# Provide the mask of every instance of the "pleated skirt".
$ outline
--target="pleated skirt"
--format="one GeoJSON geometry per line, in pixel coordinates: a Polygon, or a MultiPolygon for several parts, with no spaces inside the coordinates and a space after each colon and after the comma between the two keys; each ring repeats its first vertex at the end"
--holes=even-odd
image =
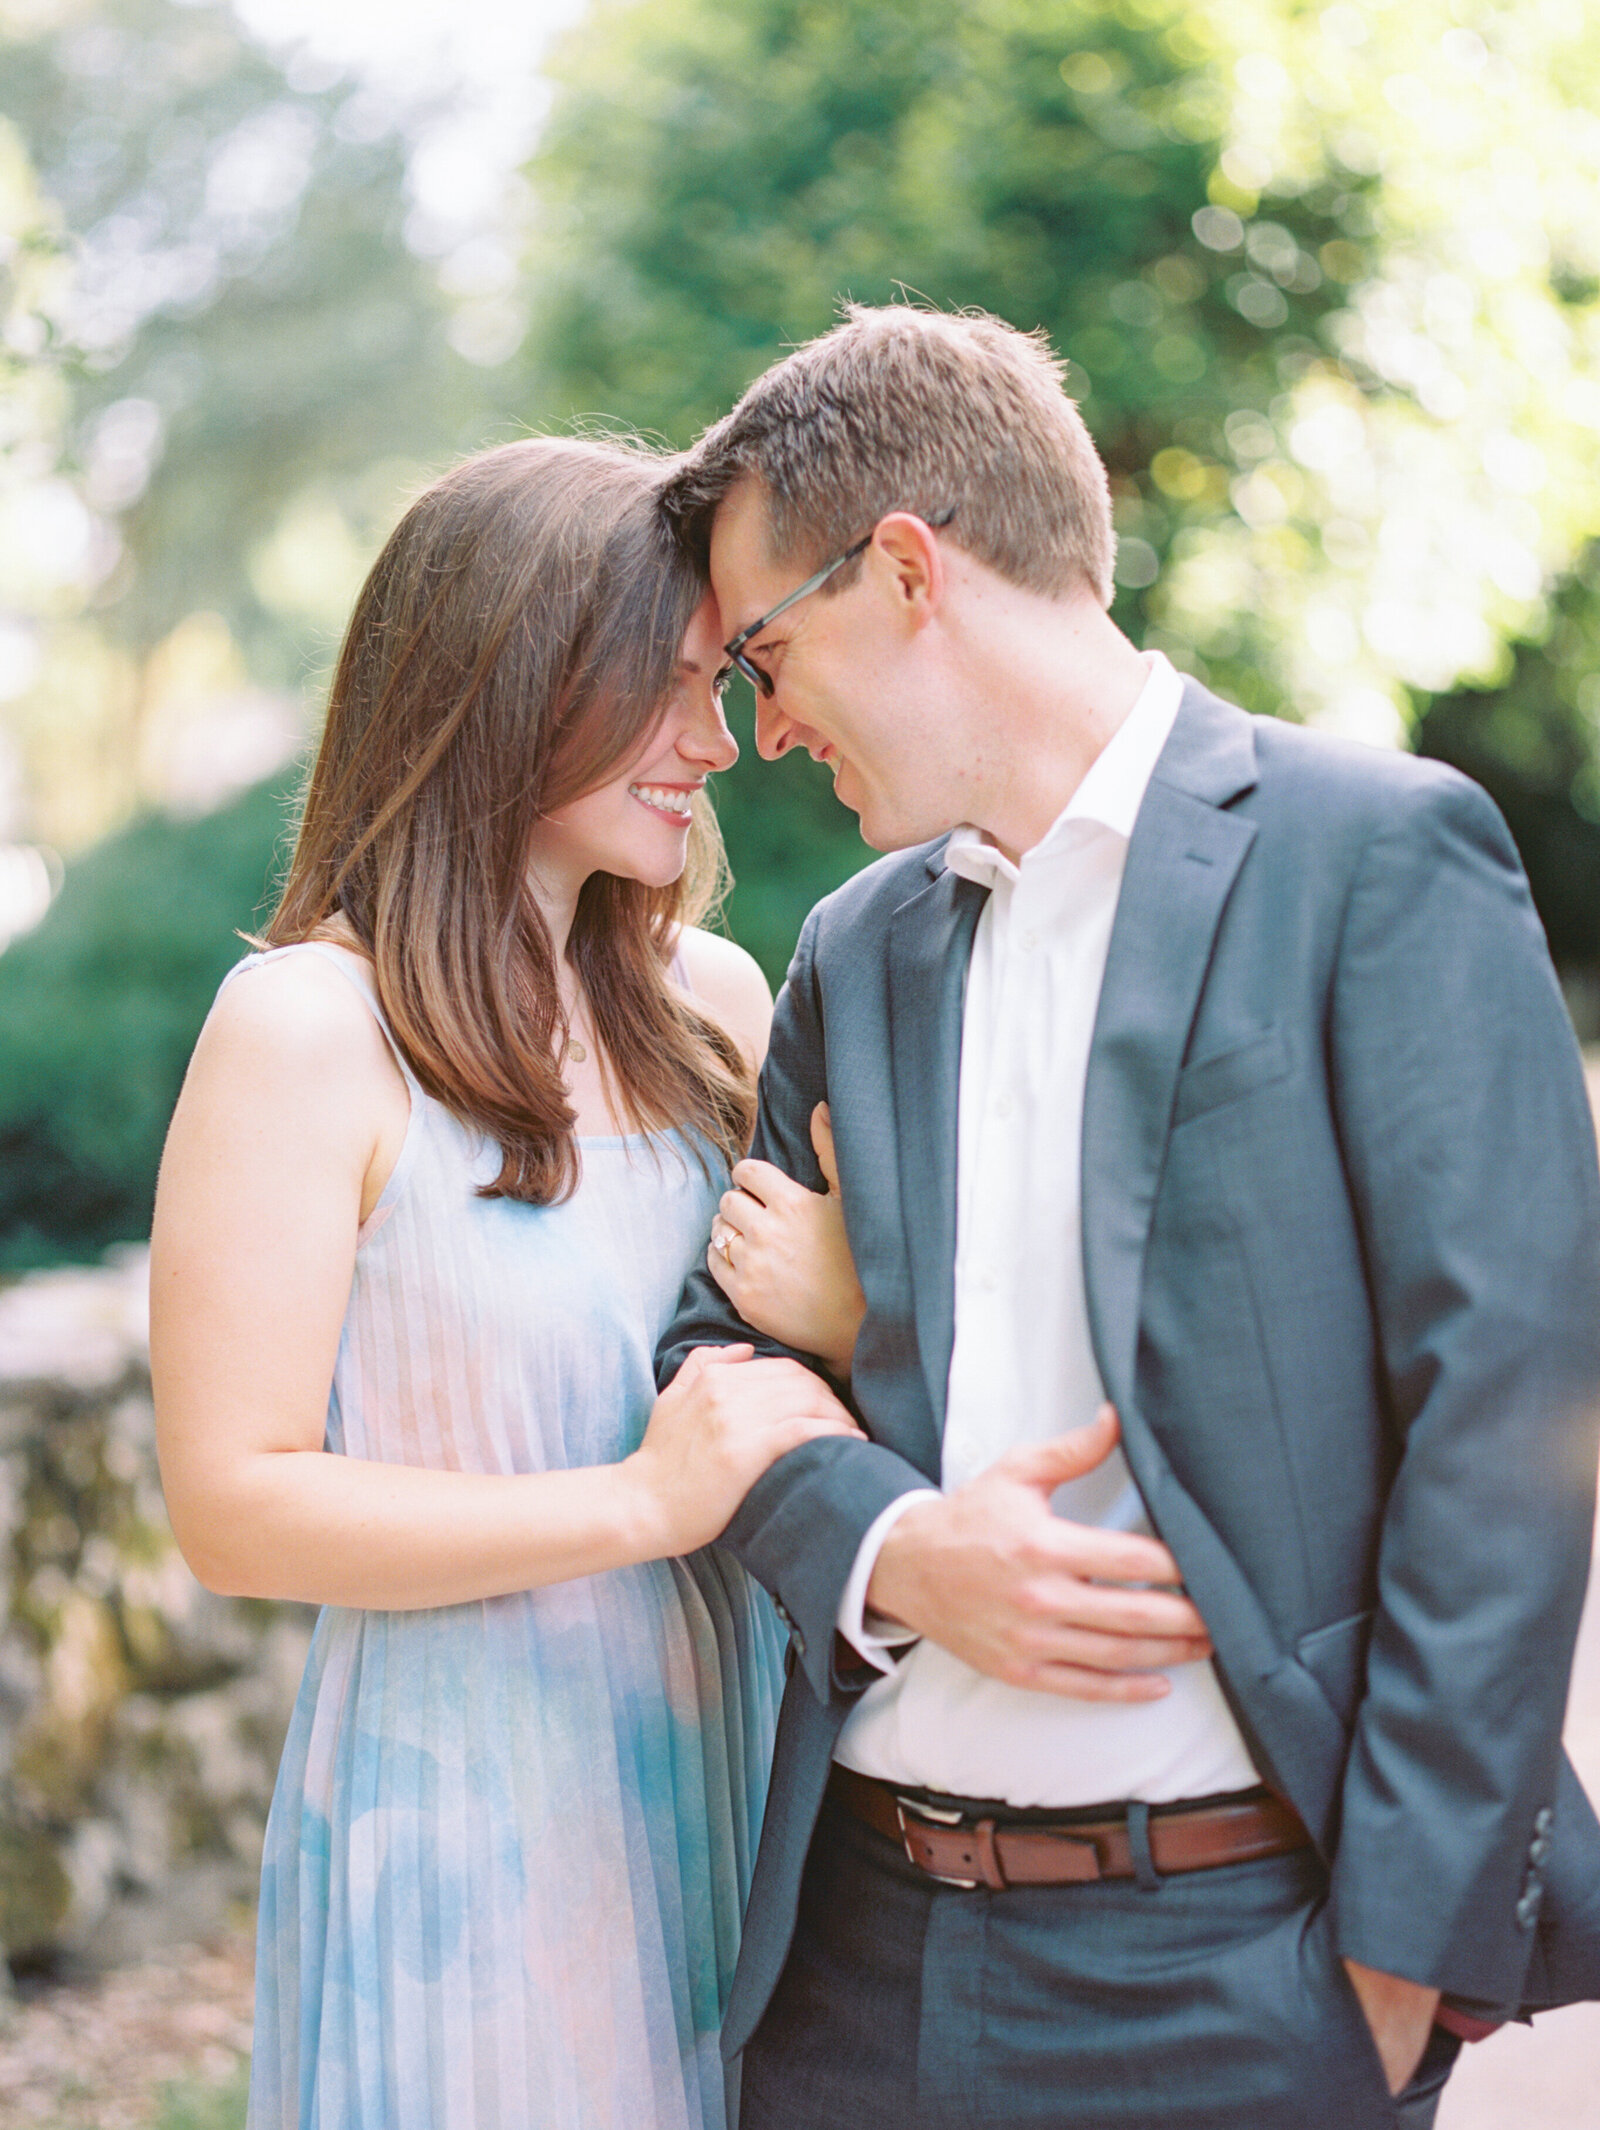
{"type": "Polygon", "coordinates": [[[405,1614],[328,1609],[320,1615],[266,1830],[249,2130],[723,2130],[724,2109],[718,2037],[754,1857],[782,1673],[780,1633],[768,1599],[715,1547],[684,1561],[657,1562],[486,1602],[405,1614]]]}

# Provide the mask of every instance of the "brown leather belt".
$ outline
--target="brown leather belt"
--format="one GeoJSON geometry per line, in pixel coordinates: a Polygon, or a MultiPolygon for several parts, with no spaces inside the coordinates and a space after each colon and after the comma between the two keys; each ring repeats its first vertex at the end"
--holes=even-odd
{"type": "MultiPolygon", "coordinates": [[[[1008,1821],[929,1804],[895,1790],[894,1786],[835,1764],[829,1780],[829,1795],[874,1830],[896,1844],[913,1864],[934,1879],[970,1888],[1053,1885],[1137,1877],[1126,1815],[1086,1819],[1075,1816],[1059,1825],[1008,1821]]],[[[1158,1875],[1170,1875],[1257,1860],[1308,1846],[1310,1837],[1292,1807],[1265,1790],[1197,1806],[1152,1806],[1148,1823],[1151,1859],[1158,1875]]]]}

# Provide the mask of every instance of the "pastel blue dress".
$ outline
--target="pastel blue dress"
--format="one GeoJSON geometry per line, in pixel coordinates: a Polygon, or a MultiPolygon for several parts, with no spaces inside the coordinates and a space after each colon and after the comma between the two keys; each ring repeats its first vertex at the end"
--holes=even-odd
{"type": "MultiPolygon", "coordinates": [[[[768,1599],[714,1546],[685,1559],[656,1561],[481,1602],[417,1611],[322,1609],[288,1736],[265,1837],[249,2130],[722,2130],[725,2110],[717,2039],[759,1827],[782,1667],[780,1635],[768,1599]]],[[[498,1170],[498,1151],[419,1088],[409,1072],[411,1123],[393,1175],[361,1233],[330,1398],[325,1444],[337,1454],[442,1470],[518,1474],[615,1462],[638,1446],[653,1399],[652,1352],[705,1241],[726,1170],[713,1158],[708,1175],[681,1134],[583,1139],[581,1186],[569,1201],[543,1208],[474,1194],[498,1170]]],[[[332,947],[276,949],[325,954],[382,1018],[361,964],[332,947]]]]}

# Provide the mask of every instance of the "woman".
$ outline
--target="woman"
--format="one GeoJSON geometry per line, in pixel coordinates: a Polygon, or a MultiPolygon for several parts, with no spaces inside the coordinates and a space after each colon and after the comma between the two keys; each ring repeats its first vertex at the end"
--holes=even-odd
{"type": "Polygon", "coordinates": [[[852,1423],[810,1372],[735,1349],[699,1357],[655,1400],[650,1359],[747,1133],[770,999],[750,960],[694,926],[720,857],[702,786],[737,753],[721,715],[717,614],[654,515],[655,463],[617,444],[537,440],[492,450],[441,479],[407,512],[363,589],[342,651],[299,839],[266,950],[233,971],[199,1041],[165,1155],[152,1248],[152,1347],[164,1478],[178,1542],[211,1588],[322,1605],[280,1775],[263,1860],[252,2130],[704,2130],[723,2121],[716,2035],[759,1818],[779,1671],[768,1603],[711,1544],[756,1477],[793,1445],[852,1423]]]}

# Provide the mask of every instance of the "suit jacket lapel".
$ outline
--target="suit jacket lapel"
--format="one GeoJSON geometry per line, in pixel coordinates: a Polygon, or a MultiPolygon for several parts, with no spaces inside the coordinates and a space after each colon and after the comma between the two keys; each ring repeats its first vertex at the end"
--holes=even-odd
{"type": "Polygon", "coordinates": [[[1255,830],[1251,823],[1219,809],[1255,782],[1254,745],[1248,718],[1191,682],[1134,824],[1102,988],[1086,1081],[1083,1132],[1083,1242],[1089,1313],[1102,1379],[1128,1430],[1139,1427],[1132,1400],[1144,1253],[1170,1127],[1175,1088],[1218,925],[1255,830]]]}
{"type": "Polygon", "coordinates": [[[890,1048],[895,1098],[902,1217],[911,1274],[918,1347],[934,1426],[928,1469],[936,1479],[939,1471],[938,1433],[942,1428],[953,1333],[958,1093],[965,983],[975,929],[987,890],[943,869],[942,853],[929,862],[934,880],[893,915],[890,941],[890,1048]]]}

